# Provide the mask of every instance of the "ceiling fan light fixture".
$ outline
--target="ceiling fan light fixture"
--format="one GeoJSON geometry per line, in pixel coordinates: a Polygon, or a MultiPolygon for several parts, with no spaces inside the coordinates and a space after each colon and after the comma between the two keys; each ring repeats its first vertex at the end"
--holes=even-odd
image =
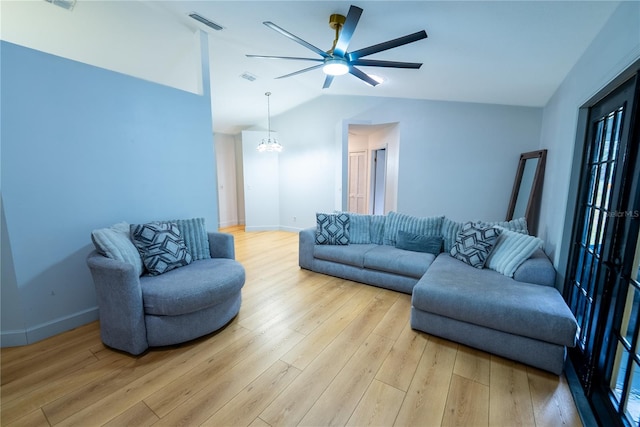
{"type": "Polygon", "coordinates": [[[329,75],[336,76],[343,75],[349,72],[349,68],[348,64],[346,60],[341,58],[330,58],[325,61],[323,68],[323,72],[329,75]]]}

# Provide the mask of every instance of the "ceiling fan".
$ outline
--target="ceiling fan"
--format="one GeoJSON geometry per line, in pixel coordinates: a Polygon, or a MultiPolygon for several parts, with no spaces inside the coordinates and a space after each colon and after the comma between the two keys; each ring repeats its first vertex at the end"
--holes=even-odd
{"type": "Polygon", "coordinates": [[[335,76],[349,73],[375,87],[379,82],[355,66],[362,66],[419,69],[423,63],[402,62],[367,59],[362,59],[363,57],[387,50],[427,38],[427,34],[424,30],[398,38],[353,51],[347,52],[348,47],[363,10],[358,7],[351,5],[346,17],[338,14],[332,14],[329,19],[329,24],[336,34],[332,48],[326,52],[300,38],[269,21],[262,22],[263,24],[314,52],[322,58],[310,58],[281,56],[245,55],[252,58],[298,60],[319,62],[321,63],[277,78],[279,79],[289,77],[316,69],[322,68],[326,76],[323,89],[329,88],[335,76]]]}

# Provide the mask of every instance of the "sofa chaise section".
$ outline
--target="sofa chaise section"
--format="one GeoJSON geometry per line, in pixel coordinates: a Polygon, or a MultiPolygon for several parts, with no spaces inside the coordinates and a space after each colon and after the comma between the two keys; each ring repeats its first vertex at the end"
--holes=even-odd
{"type": "Polygon", "coordinates": [[[556,274],[553,266],[544,254],[538,254],[523,264],[512,279],[490,269],[478,269],[461,262],[443,252],[433,262],[426,273],[414,287],[412,296],[411,327],[416,329],[515,360],[558,374],[563,370],[566,348],[574,346],[577,326],[574,317],[550,279],[556,274]],[[523,278],[534,283],[529,283],[517,280],[523,278]]]}

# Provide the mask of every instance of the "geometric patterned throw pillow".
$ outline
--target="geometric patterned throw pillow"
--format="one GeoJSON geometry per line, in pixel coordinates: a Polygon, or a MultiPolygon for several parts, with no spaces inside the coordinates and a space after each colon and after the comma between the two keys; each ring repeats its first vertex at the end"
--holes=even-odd
{"type": "Polygon", "coordinates": [[[315,242],[315,243],[321,245],[348,245],[350,241],[349,237],[350,217],[347,213],[326,214],[326,213],[316,213],[317,224],[315,242]]]}
{"type": "Polygon", "coordinates": [[[466,222],[462,227],[456,238],[456,240],[450,251],[451,256],[468,264],[476,268],[483,268],[488,257],[502,230],[491,226],[483,226],[470,222],[466,222]]]}
{"type": "Polygon", "coordinates": [[[192,260],[192,258],[180,234],[180,231],[175,223],[162,222],[160,223],[149,223],[145,224],[131,225],[130,230],[132,240],[140,253],[144,264],[150,275],[158,275],[173,269],[190,264],[192,260]]]}

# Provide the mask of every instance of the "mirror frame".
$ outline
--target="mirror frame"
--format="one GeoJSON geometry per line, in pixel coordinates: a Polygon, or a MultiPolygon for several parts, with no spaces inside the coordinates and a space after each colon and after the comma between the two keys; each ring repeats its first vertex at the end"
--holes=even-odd
{"type": "Polygon", "coordinates": [[[509,204],[506,219],[507,221],[512,220],[524,172],[526,161],[532,159],[538,159],[538,163],[535,171],[530,194],[524,216],[527,222],[528,231],[530,235],[537,235],[538,220],[542,186],[544,175],[547,151],[546,149],[522,153],[520,156],[519,163],[509,204]]]}

